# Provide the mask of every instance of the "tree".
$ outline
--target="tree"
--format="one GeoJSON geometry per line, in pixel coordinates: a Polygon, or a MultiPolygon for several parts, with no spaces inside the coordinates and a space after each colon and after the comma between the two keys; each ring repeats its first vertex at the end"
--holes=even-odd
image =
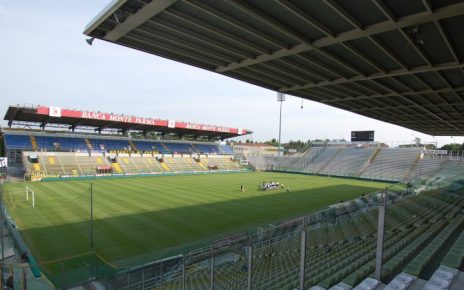
{"type": "Polygon", "coordinates": [[[464,143],[462,144],[454,143],[450,143],[452,144],[447,144],[441,147],[440,149],[443,150],[455,151],[460,150],[464,150],[464,143]]]}
{"type": "Polygon", "coordinates": [[[414,144],[418,146],[419,146],[423,143],[420,142],[422,142],[420,138],[419,137],[415,137],[414,140],[414,144]]]}
{"type": "Polygon", "coordinates": [[[426,144],[425,147],[427,150],[435,150],[436,148],[435,144],[426,144]]]}
{"type": "Polygon", "coordinates": [[[272,146],[277,146],[278,144],[277,140],[274,138],[269,141],[264,142],[265,144],[274,145],[272,146]]]}

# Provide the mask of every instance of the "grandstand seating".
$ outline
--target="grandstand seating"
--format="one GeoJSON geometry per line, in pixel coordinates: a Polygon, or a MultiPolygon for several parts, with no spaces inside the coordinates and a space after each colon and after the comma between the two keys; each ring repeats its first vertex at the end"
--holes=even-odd
{"type": "Polygon", "coordinates": [[[219,152],[221,152],[221,154],[228,155],[233,155],[234,153],[232,147],[227,145],[221,145],[223,146],[218,146],[219,152]]]}
{"type": "Polygon", "coordinates": [[[131,147],[128,141],[129,140],[108,139],[97,139],[92,138],[90,141],[94,150],[108,151],[109,150],[129,150],[131,147]]]}
{"type": "Polygon", "coordinates": [[[195,151],[190,144],[182,143],[169,143],[163,142],[164,145],[168,148],[170,152],[175,153],[189,153],[187,154],[194,153],[194,151],[195,151]]]}
{"type": "Polygon", "coordinates": [[[421,160],[420,160],[418,165],[415,169],[411,174],[410,179],[412,180],[422,178],[430,178],[436,176],[436,174],[441,168],[447,164],[449,159],[425,158],[421,160]]]}
{"type": "Polygon", "coordinates": [[[56,137],[35,136],[36,141],[38,148],[47,150],[48,151],[88,151],[88,147],[83,138],[78,138],[56,137]]]}
{"type": "Polygon", "coordinates": [[[4,136],[5,148],[10,149],[17,149],[32,150],[32,146],[31,141],[29,136],[25,135],[17,135],[5,134],[4,136]]]}
{"type": "Polygon", "coordinates": [[[383,179],[400,180],[404,179],[407,175],[409,171],[414,164],[419,161],[420,148],[394,148],[388,149],[381,150],[375,159],[366,170],[362,173],[361,177],[383,179]]]}
{"type": "Polygon", "coordinates": [[[345,148],[347,149],[341,150],[336,154],[330,162],[325,168],[321,168],[317,173],[326,174],[330,174],[331,172],[335,172],[339,175],[355,176],[362,166],[374,151],[374,148],[345,148]]]}
{"type": "Polygon", "coordinates": [[[112,155],[113,162],[110,162],[109,157],[101,153],[42,152],[35,153],[38,157],[38,163],[33,165],[27,157],[32,153],[26,151],[24,154],[23,163],[27,172],[31,175],[45,177],[91,175],[96,175],[98,166],[109,165],[113,168],[113,173],[132,174],[147,174],[169,172],[195,172],[215,170],[242,170],[241,166],[230,157],[222,155],[214,155],[210,156],[202,155],[199,160],[189,155],[166,155],[161,161],[151,154],[135,154],[121,153],[117,155],[112,155]]]}
{"type": "Polygon", "coordinates": [[[321,150],[318,155],[316,155],[312,161],[307,164],[303,170],[303,171],[311,173],[316,173],[320,170],[328,166],[328,164],[334,157],[335,159],[335,155],[339,153],[342,149],[333,147],[328,147],[326,148],[321,150]]]}
{"type": "Polygon", "coordinates": [[[162,153],[166,153],[163,151],[167,151],[160,145],[162,144],[151,141],[148,141],[134,140],[135,141],[131,141],[136,145],[138,151],[156,151],[162,153]]]}
{"type": "MultiPolygon", "coordinates": [[[[464,236],[461,232],[464,225],[464,191],[457,193],[442,191],[432,191],[419,196],[414,196],[399,202],[390,203],[387,216],[385,240],[383,281],[389,285],[384,289],[408,289],[400,286],[400,281],[410,283],[418,278],[424,270],[424,266],[430,264],[432,259],[442,261],[443,266],[439,268],[427,283],[436,283],[440,273],[446,270],[445,266],[458,269],[462,266],[464,255],[463,247],[464,236]],[[446,241],[455,234],[460,234],[445,257],[436,254],[445,249],[446,241]]],[[[367,210],[356,209],[358,202],[347,205],[352,211],[340,211],[341,217],[346,216],[343,212],[349,212],[347,217],[332,224],[328,223],[320,227],[306,227],[308,241],[305,262],[305,289],[331,289],[337,285],[341,287],[332,289],[351,289],[359,284],[358,289],[383,289],[375,287],[383,283],[368,277],[373,277],[375,262],[377,209],[374,207],[367,210]]],[[[279,238],[275,237],[273,242],[255,245],[253,252],[252,282],[254,289],[292,289],[297,287],[299,279],[300,237],[294,234],[286,234],[279,238]]],[[[246,259],[244,254],[235,260],[216,265],[215,270],[215,287],[219,289],[246,289],[246,273],[243,269],[246,259]]],[[[210,271],[208,261],[194,262],[186,266],[186,289],[206,289],[210,286],[209,275],[210,271]]],[[[174,275],[153,289],[177,289],[181,284],[180,278],[174,275]]],[[[456,278],[457,270],[452,270],[456,278]]],[[[426,288],[430,289],[449,289],[447,288],[426,288]]]]}
{"type": "Polygon", "coordinates": [[[268,170],[294,172],[300,172],[312,174],[359,177],[370,179],[374,179],[398,181],[408,181],[422,179],[437,179],[450,181],[464,174],[464,161],[458,159],[454,160],[447,157],[433,158],[429,156],[420,157],[421,148],[397,148],[387,149],[373,148],[314,147],[307,151],[300,157],[287,157],[247,156],[248,161],[258,170],[268,170]]]}
{"type": "Polygon", "coordinates": [[[218,146],[214,145],[199,144],[195,144],[197,145],[194,145],[195,150],[201,153],[208,154],[221,154],[220,150],[219,150],[218,146]]]}
{"type": "Polygon", "coordinates": [[[130,140],[126,138],[109,138],[105,137],[101,138],[94,137],[86,138],[75,136],[67,137],[56,134],[45,134],[29,135],[23,132],[19,133],[5,133],[5,149],[10,150],[14,149],[29,150],[54,151],[124,151],[151,152],[158,152],[163,154],[180,153],[193,154],[197,153],[204,154],[232,155],[233,151],[230,146],[204,143],[166,141],[136,140],[130,140]],[[35,144],[31,143],[33,138],[35,144]]]}
{"type": "Polygon", "coordinates": [[[448,160],[445,165],[446,166],[441,166],[437,172],[435,172],[435,176],[446,180],[452,180],[456,178],[457,177],[462,177],[464,174],[464,161],[462,160],[448,160]]]}

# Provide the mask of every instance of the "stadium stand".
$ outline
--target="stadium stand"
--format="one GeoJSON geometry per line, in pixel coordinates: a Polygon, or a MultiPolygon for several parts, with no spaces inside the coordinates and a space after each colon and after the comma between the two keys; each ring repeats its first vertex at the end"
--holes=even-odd
{"type": "Polygon", "coordinates": [[[423,158],[419,163],[410,177],[411,180],[418,179],[431,178],[435,176],[440,170],[443,167],[449,162],[449,159],[427,158],[423,158]]]}
{"type": "Polygon", "coordinates": [[[107,174],[145,174],[183,172],[191,172],[215,170],[242,170],[242,168],[232,157],[233,150],[230,146],[202,142],[182,141],[162,141],[135,139],[119,136],[109,136],[73,134],[65,133],[16,130],[7,130],[4,135],[5,150],[8,156],[18,156],[16,164],[24,169],[28,175],[35,176],[34,180],[46,177],[74,177],[84,175],[107,174]],[[37,155],[37,162],[31,162],[30,155],[37,155]],[[224,158],[212,158],[217,156],[227,156],[224,158]]]}
{"type": "Polygon", "coordinates": [[[102,153],[57,152],[34,152],[24,151],[24,161],[26,172],[32,176],[45,177],[72,177],[84,175],[102,175],[114,173],[131,175],[136,174],[174,173],[187,172],[205,172],[214,170],[229,171],[238,171],[244,169],[230,156],[212,155],[210,156],[204,155],[198,158],[187,155],[166,155],[161,158],[161,155],[120,153],[113,155],[112,154],[106,155],[102,153]],[[111,170],[104,172],[99,172],[99,168],[104,166],[110,166],[111,170]],[[38,159],[38,163],[31,163],[31,155],[36,155],[38,159]]]}
{"type": "Polygon", "coordinates": [[[406,178],[410,169],[419,159],[421,148],[394,148],[381,150],[366,170],[362,173],[362,177],[382,179],[402,180],[406,178]]]}
{"type": "Polygon", "coordinates": [[[53,151],[87,151],[88,147],[83,138],[72,138],[53,136],[34,136],[36,141],[36,145],[38,149],[42,150],[53,151]]]}
{"type": "Polygon", "coordinates": [[[26,135],[21,135],[5,134],[4,137],[5,147],[7,150],[10,149],[14,149],[33,150],[32,145],[30,137],[26,135]]]}
{"type": "MultiPolygon", "coordinates": [[[[351,145],[334,147],[312,147],[300,156],[269,157],[247,156],[247,160],[260,170],[284,171],[419,183],[426,191],[392,193],[389,200],[385,231],[384,269],[381,282],[374,280],[375,254],[379,196],[374,194],[335,205],[306,219],[302,224],[285,226],[285,222],[276,227],[272,226],[250,238],[253,248],[252,257],[253,289],[289,289],[297,287],[299,280],[301,231],[306,232],[305,272],[305,289],[330,289],[339,286],[343,289],[373,289],[379,285],[390,290],[408,280],[409,286],[422,285],[436,285],[446,280],[450,287],[461,281],[463,260],[462,249],[463,212],[464,200],[463,190],[457,191],[445,189],[426,190],[431,183],[438,182],[449,183],[461,178],[464,172],[464,161],[447,155],[424,154],[423,148],[387,148],[374,145],[360,147],[351,145]]],[[[91,134],[65,134],[46,132],[10,132],[5,133],[5,148],[21,152],[22,163],[27,173],[37,180],[49,177],[76,177],[112,174],[125,175],[223,171],[237,171],[243,169],[234,156],[232,147],[205,142],[135,139],[126,137],[91,134]]],[[[246,244],[232,243],[216,252],[214,284],[217,289],[246,289],[246,246],[251,245],[248,239],[246,244]]],[[[116,289],[138,289],[130,281],[142,280],[145,286],[155,289],[179,289],[181,284],[179,263],[165,264],[162,271],[145,271],[143,275],[136,269],[131,270],[131,278],[118,274],[116,289]],[[152,274],[151,284],[144,281],[152,274]]],[[[205,289],[210,287],[211,272],[208,258],[211,248],[194,250],[185,255],[186,289],[205,289]]]]}
{"type": "Polygon", "coordinates": [[[247,156],[246,158],[257,170],[279,171],[340,176],[357,177],[368,179],[409,182],[418,180],[451,181],[461,177],[464,173],[464,160],[455,157],[443,156],[439,157],[426,155],[421,157],[421,148],[385,148],[381,149],[377,147],[362,148],[324,147],[313,147],[300,157],[285,157],[247,156]]]}
{"type": "MultiPolygon", "coordinates": [[[[400,199],[391,197],[386,223],[383,281],[391,281],[384,284],[372,278],[375,259],[377,210],[376,206],[376,197],[367,197],[342,206],[336,215],[336,223],[330,223],[327,218],[317,219],[305,227],[308,238],[305,260],[305,289],[424,289],[453,289],[463,281],[464,273],[458,271],[462,266],[464,255],[462,254],[464,217],[462,210],[464,203],[464,193],[462,189],[458,193],[445,190],[436,190],[400,199]],[[442,264],[430,278],[422,279],[425,267],[438,261],[442,264]],[[449,249],[446,245],[446,241],[455,240],[449,249]],[[443,279],[449,282],[442,288],[436,285],[443,285],[443,279]],[[435,285],[427,288],[423,285],[435,285]]],[[[265,243],[257,243],[253,249],[253,289],[292,289],[297,287],[299,279],[300,238],[297,231],[287,233],[283,232],[265,243]]],[[[240,255],[215,266],[215,285],[220,289],[246,289],[246,281],[243,272],[245,257],[240,255]]],[[[210,270],[207,263],[195,261],[186,264],[186,289],[208,289],[210,270]]],[[[156,283],[154,289],[179,289],[181,282],[176,267],[163,283],[156,283]]],[[[328,210],[318,216],[330,216],[335,212],[328,210]]]]}
{"type": "Polygon", "coordinates": [[[96,150],[104,151],[111,150],[131,150],[131,147],[128,140],[123,140],[99,139],[95,139],[91,138],[90,141],[92,145],[92,147],[96,150]]]}
{"type": "Polygon", "coordinates": [[[332,172],[336,172],[340,175],[355,176],[357,172],[361,169],[361,167],[366,161],[370,157],[374,150],[373,148],[345,148],[347,149],[339,150],[338,154],[334,155],[332,160],[329,160],[326,166],[318,171],[318,173],[323,174],[329,174],[332,172]]]}
{"type": "Polygon", "coordinates": [[[143,152],[150,151],[154,151],[162,153],[186,153],[191,154],[195,153],[208,154],[229,155],[233,154],[232,148],[227,145],[220,145],[203,143],[165,141],[135,140],[122,137],[108,137],[102,136],[98,138],[93,137],[89,138],[81,137],[66,137],[56,136],[58,133],[43,135],[31,135],[31,133],[19,132],[7,132],[5,135],[5,148],[12,149],[32,150],[33,146],[31,142],[31,137],[35,137],[37,150],[44,151],[106,151],[117,150],[138,151],[143,152]]]}

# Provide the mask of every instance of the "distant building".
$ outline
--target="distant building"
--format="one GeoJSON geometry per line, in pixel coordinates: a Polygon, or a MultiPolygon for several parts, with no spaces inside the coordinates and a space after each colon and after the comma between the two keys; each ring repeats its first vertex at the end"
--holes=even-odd
{"type": "Polygon", "coordinates": [[[233,146],[234,155],[235,154],[247,156],[278,156],[278,147],[276,146],[271,145],[263,143],[235,143],[233,146]]]}

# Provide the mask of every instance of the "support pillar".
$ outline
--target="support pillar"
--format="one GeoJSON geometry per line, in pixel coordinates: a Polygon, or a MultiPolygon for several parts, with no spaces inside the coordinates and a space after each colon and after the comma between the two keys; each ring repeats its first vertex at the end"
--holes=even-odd
{"type": "Polygon", "coordinates": [[[186,290],[186,275],[185,260],[185,256],[183,256],[182,261],[182,290],[186,290]]]}
{"type": "Polygon", "coordinates": [[[300,264],[299,283],[299,288],[300,290],[304,290],[305,276],[305,266],[306,246],[306,232],[304,228],[303,229],[301,233],[301,240],[300,259],[300,264]]]}
{"type": "Polygon", "coordinates": [[[252,289],[252,263],[253,247],[250,245],[248,248],[248,265],[247,282],[247,289],[250,290],[252,289]]]}
{"type": "Polygon", "coordinates": [[[385,191],[381,193],[381,199],[379,207],[378,229],[377,240],[376,260],[375,273],[375,279],[379,281],[381,280],[382,272],[382,264],[384,245],[384,238],[385,216],[386,212],[387,194],[387,188],[385,191]]]}
{"type": "Polygon", "coordinates": [[[210,290],[214,290],[214,246],[212,246],[211,253],[211,257],[210,280],[210,290]]]}

